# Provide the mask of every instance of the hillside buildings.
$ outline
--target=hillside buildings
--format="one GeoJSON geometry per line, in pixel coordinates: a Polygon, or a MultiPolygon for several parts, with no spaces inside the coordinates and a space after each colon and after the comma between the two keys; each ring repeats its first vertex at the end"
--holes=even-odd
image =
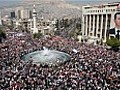
{"type": "Polygon", "coordinates": [[[43,35],[46,34],[53,34],[53,32],[56,28],[55,29],[56,19],[46,19],[42,17],[38,17],[35,5],[33,5],[33,9],[32,10],[25,8],[22,7],[16,8],[16,10],[10,12],[10,15],[5,15],[7,16],[2,17],[3,23],[7,25],[12,25],[13,23],[14,30],[21,30],[28,31],[32,33],[37,33],[39,32],[43,34],[43,35]]]}
{"type": "Polygon", "coordinates": [[[117,3],[111,3],[100,5],[88,6],[90,5],[86,6],[83,6],[82,9],[82,38],[84,39],[88,39],[88,41],[94,41],[101,40],[99,41],[103,40],[101,41],[106,42],[106,36],[107,30],[114,27],[114,13],[115,13],[120,10],[120,2],[115,2],[117,3]]]}

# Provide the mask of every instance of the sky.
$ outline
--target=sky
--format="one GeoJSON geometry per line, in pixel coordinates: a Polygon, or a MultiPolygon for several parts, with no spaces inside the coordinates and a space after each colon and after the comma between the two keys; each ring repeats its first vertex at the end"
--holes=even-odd
{"type": "MultiPolygon", "coordinates": [[[[81,2],[86,1],[115,1],[113,0],[64,0],[67,1],[83,1],[81,2]]],[[[23,0],[0,0],[1,1],[25,1],[23,0]]],[[[118,0],[118,1],[119,1],[120,0],[118,0]]]]}
{"type": "Polygon", "coordinates": [[[92,1],[119,1],[120,2],[119,0],[65,0],[68,1],[84,1],[82,2],[86,1],[84,2],[89,1],[87,2],[92,1]]]}
{"type": "MultiPolygon", "coordinates": [[[[64,0],[71,3],[81,4],[84,4],[91,3],[93,4],[101,2],[103,3],[106,2],[118,2],[119,1],[120,3],[120,0],[64,0]],[[93,1],[94,3],[92,3],[93,1]],[[78,2],[79,2],[80,3],[78,3],[78,2]]],[[[0,7],[6,6],[13,5],[17,3],[19,2],[17,1],[26,1],[24,0],[0,0],[0,7]]],[[[57,0],[52,0],[55,1],[57,0]]]]}
{"type": "Polygon", "coordinates": [[[19,0],[0,0],[1,1],[21,1],[19,0]]]}
{"type": "MultiPolygon", "coordinates": [[[[64,0],[67,1],[84,1],[82,2],[87,1],[115,1],[113,0],[64,0]]],[[[0,0],[1,1],[25,1],[23,0],[0,0]]],[[[118,0],[118,1],[119,1],[120,0],[118,0]]]]}
{"type": "MultiPolygon", "coordinates": [[[[120,0],[66,0],[64,1],[76,2],[76,1],[79,2],[88,2],[88,3],[93,1],[94,2],[108,2],[106,1],[113,2],[118,2],[119,1],[120,3],[120,0]]],[[[16,1],[14,2],[21,1],[26,1],[24,0],[0,0],[0,5],[2,5],[2,3],[8,3],[9,5],[9,2],[12,3],[12,1],[16,1]]],[[[54,1],[56,0],[52,0],[54,1]]]]}

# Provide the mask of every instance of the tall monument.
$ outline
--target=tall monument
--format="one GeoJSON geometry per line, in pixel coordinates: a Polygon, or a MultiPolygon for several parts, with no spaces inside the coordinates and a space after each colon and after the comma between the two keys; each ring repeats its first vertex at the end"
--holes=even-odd
{"type": "Polygon", "coordinates": [[[36,9],[34,4],[33,7],[33,14],[32,12],[33,20],[33,34],[36,33],[38,33],[37,22],[37,14],[36,9]]]}

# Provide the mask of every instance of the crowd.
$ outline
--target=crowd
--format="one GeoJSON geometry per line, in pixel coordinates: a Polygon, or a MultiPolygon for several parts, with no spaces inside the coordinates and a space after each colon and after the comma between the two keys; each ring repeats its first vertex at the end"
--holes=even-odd
{"type": "Polygon", "coordinates": [[[115,52],[110,50],[106,50],[106,48],[102,46],[93,45],[89,45],[82,43],[78,43],[77,41],[69,39],[64,38],[52,37],[43,37],[39,39],[36,39],[32,38],[30,34],[26,33],[16,32],[17,33],[13,32],[12,33],[8,32],[6,41],[2,44],[0,46],[0,90],[120,90],[120,52],[115,52]],[[46,65],[40,64],[38,65],[34,64],[33,65],[31,61],[25,61],[21,60],[21,56],[27,53],[38,50],[42,50],[44,48],[42,47],[46,47],[49,49],[53,50],[53,49],[65,52],[69,54],[70,54],[71,58],[70,60],[63,63],[59,65],[57,64],[53,66],[51,65],[46,65]],[[77,51],[78,52],[74,52],[73,49],[77,51]]]}

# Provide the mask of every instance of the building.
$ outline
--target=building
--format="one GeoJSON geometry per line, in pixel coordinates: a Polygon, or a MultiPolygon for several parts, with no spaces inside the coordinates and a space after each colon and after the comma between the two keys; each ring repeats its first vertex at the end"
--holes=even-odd
{"type": "Polygon", "coordinates": [[[82,38],[84,39],[88,39],[90,41],[103,40],[101,41],[106,42],[106,36],[107,30],[114,27],[114,13],[116,13],[120,8],[120,2],[114,2],[116,3],[111,3],[100,5],[88,6],[90,5],[84,6],[82,8],[82,38]]]}
{"type": "Polygon", "coordinates": [[[6,16],[2,17],[2,24],[4,25],[11,26],[12,25],[12,21],[10,17],[8,15],[4,15],[6,16]]]}
{"type": "Polygon", "coordinates": [[[2,24],[1,12],[0,13],[0,27],[2,24]]]}
{"type": "Polygon", "coordinates": [[[24,9],[20,9],[16,10],[19,11],[17,13],[18,17],[17,17],[15,21],[14,19],[14,25],[17,30],[23,30],[28,31],[32,33],[38,33],[39,32],[43,34],[44,35],[49,34],[53,34],[53,32],[56,28],[55,24],[56,26],[56,19],[46,19],[42,17],[38,17],[37,14],[36,8],[34,4],[33,6],[33,10],[31,10],[33,11],[29,10],[29,18],[22,18],[22,13],[21,12],[22,10],[25,11],[24,9]]]}
{"type": "Polygon", "coordinates": [[[29,18],[32,19],[32,11],[30,9],[29,14],[29,18]]]}
{"type": "Polygon", "coordinates": [[[15,13],[15,11],[11,11],[13,12],[10,12],[10,17],[11,19],[16,18],[15,13]]]}
{"type": "Polygon", "coordinates": [[[53,20],[45,19],[43,17],[40,19],[38,19],[37,25],[39,32],[40,32],[44,35],[49,34],[53,34],[54,31],[56,27],[55,24],[56,24],[56,20],[54,18],[53,20]]]}
{"type": "Polygon", "coordinates": [[[56,28],[55,23],[56,25],[56,19],[50,20],[46,19],[42,17],[41,18],[37,18],[37,20],[35,24],[37,25],[34,27],[34,20],[32,19],[28,19],[27,28],[31,33],[37,32],[32,30],[34,30],[34,28],[36,28],[35,31],[37,28],[38,32],[39,32],[43,34],[44,35],[49,34],[53,34],[51,35],[55,34],[52,32],[54,32],[56,28]]]}
{"type": "Polygon", "coordinates": [[[18,7],[17,9],[16,7],[15,14],[17,19],[28,19],[30,16],[30,10],[27,8],[22,7],[18,7]]]}

